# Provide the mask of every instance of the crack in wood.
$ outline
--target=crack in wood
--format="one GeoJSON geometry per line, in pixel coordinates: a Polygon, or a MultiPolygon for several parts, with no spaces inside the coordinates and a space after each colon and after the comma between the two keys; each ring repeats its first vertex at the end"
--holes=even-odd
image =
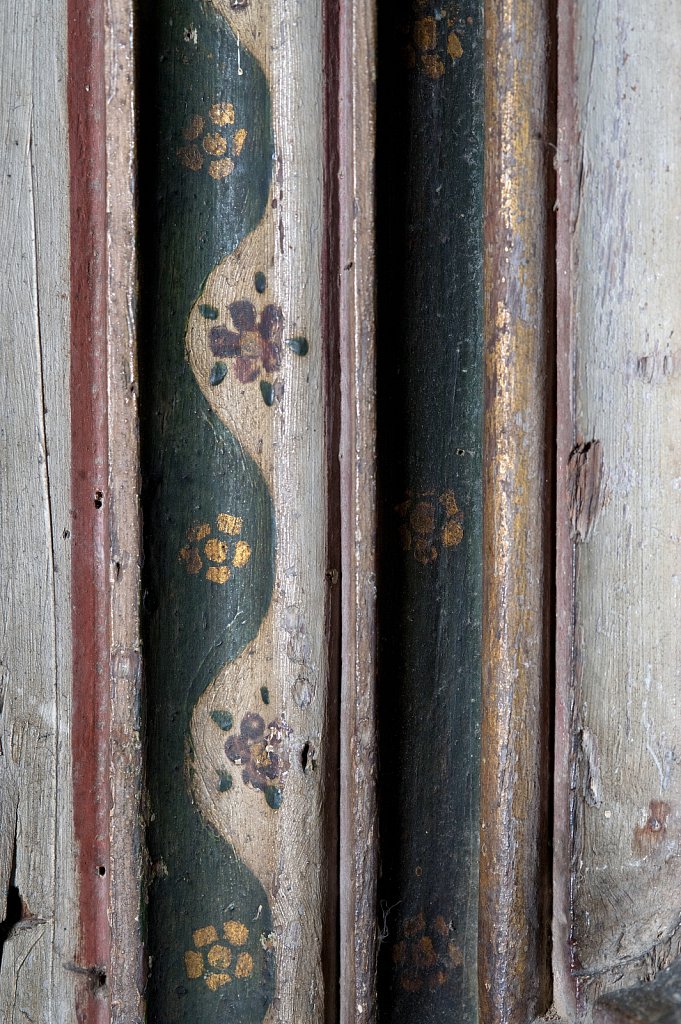
{"type": "Polygon", "coordinates": [[[568,462],[568,503],[573,541],[584,542],[589,539],[601,513],[604,502],[604,470],[602,444],[599,440],[577,443],[570,454],[568,462]]]}

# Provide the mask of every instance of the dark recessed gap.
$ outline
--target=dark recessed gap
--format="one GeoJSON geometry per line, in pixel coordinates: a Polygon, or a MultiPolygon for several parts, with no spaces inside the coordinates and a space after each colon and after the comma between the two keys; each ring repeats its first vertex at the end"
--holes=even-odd
{"type": "Polygon", "coordinates": [[[20,923],[24,916],[24,910],[20,892],[16,884],[16,843],[15,841],[9,887],[7,891],[5,919],[0,922],[0,966],[2,962],[2,957],[5,943],[16,925],[20,923]]]}

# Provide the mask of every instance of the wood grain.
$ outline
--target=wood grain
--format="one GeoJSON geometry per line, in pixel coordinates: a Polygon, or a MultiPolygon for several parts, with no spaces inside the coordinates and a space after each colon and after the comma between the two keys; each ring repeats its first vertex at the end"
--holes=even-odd
{"type": "Polygon", "coordinates": [[[341,1024],[374,1023],[376,1010],[376,888],[378,857],[376,786],[375,676],[376,672],[376,531],[375,200],[374,196],[375,148],[376,5],[372,0],[341,0],[339,34],[338,126],[339,163],[340,376],[341,559],[342,587],[340,789],[340,1016],[341,1024]]]}
{"type": "Polygon", "coordinates": [[[560,3],[559,172],[559,283],[558,576],[555,950],[556,1004],[563,1014],[590,1013],[600,993],[649,979],[679,955],[681,884],[678,868],[681,782],[676,756],[681,719],[676,700],[680,656],[678,491],[681,472],[678,425],[681,391],[676,333],[681,306],[675,275],[681,243],[679,169],[681,134],[677,113],[681,89],[676,71],[676,42],[681,32],[681,10],[676,3],[658,0],[644,9],[631,2],[574,4],[560,3]]]}
{"type": "Polygon", "coordinates": [[[0,8],[0,104],[5,114],[2,155],[3,185],[0,195],[3,295],[0,316],[0,379],[2,386],[0,513],[0,570],[3,581],[3,626],[0,644],[0,909],[5,920],[0,949],[0,1017],[9,1024],[30,1020],[42,1024],[74,1024],[77,994],[86,980],[74,969],[79,937],[79,908],[71,788],[71,552],[69,334],[69,169],[67,143],[66,4],[60,1],[46,7],[28,1],[0,8]]]}
{"type": "Polygon", "coordinates": [[[597,1002],[594,1017],[595,1024],[677,1024],[681,1017],[681,963],[677,961],[669,967],[659,972],[653,981],[638,985],[601,996],[597,1002]]]}
{"type": "Polygon", "coordinates": [[[142,831],[142,667],[140,647],[140,582],[141,548],[137,346],[138,342],[137,311],[138,288],[137,231],[136,97],[134,87],[135,30],[131,0],[109,0],[105,49],[107,178],[107,301],[109,521],[110,537],[109,585],[110,589],[110,787],[111,793],[109,899],[111,942],[109,973],[111,1024],[141,1024],[144,1018],[143,992],[146,983],[142,927],[143,836],[142,831]]]}
{"type": "Polygon", "coordinates": [[[550,1001],[548,831],[550,718],[548,681],[550,677],[552,457],[550,440],[552,381],[551,150],[553,135],[550,70],[552,55],[550,6],[542,0],[505,0],[486,4],[485,288],[485,371],[483,677],[480,890],[480,1018],[488,1024],[520,1024],[545,1011],[550,1001]]]}
{"type": "Polygon", "coordinates": [[[107,361],[106,172],[104,45],[105,25],[103,4],[71,0],[68,7],[68,114],[69,118],[70,292],[71,305],[70,390],[72,550],[72,599],[73,673],[72,740],[74,825],[79,875],[79,943],[76,961],[82,982],[77,1005],[78,1020],[106,1024],[110,1011],[108,982],[111,933],[108,920],[110,799],[109,572],[110,531],[109,527],[107,361]]]}

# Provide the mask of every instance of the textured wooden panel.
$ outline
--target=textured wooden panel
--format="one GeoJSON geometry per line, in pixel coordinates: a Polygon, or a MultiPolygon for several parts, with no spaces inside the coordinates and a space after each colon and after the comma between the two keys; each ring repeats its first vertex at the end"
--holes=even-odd
{"type": "Polygon", "coordinates": [[[379,301],[377,346],[380,525],[378,685],[380,752],[379,1020],[389,1022],[476,1021],[477,1013],[478,816],[482,553],[482,295],[483,11],[478,0],[461,3],[401,3],[379,10],[377,249],[379,301]]]}
{"type": "Polygon", "coordinates": [[[676,273],[681,245],[681,217],[678,40],[681,34],[681,7],[671,0],[656,0],[644,8],[628,0],[590,3],[560,5],[559,268],[560,297],[558,482],[559,576],[556,917],[554,941],[558,1007],[565,1012],[590,1009],[599,993],[647,979],[677,956],[681,947],[681,877],[679,866],[681,776],[677,765],[681,718],[677,701],[681,637],[679,629],[681,565],[679,523],[681,382],[677,336],[681,305],[676,273]]]}
{"type": "Polygon", "coordinates": [[[108,908],[109,882],[110,784],[109,588],[110,510],[107,425],[108,413],[107,348],[106,172],[104,46],[104,5],[70,0],[68,11],[68,92],[70,179],[69,183],[71,322],[70,370],[72,554],[73,701],[72,724],[74,827],[78,859],[79,905],[79,940],[77,964],[83,979],[77,1005],[78,1020],[91,1024],[106,1024],[109,1018],[108,966],[110,951],[108,908]]]}
{"type": "Polygon", "coordinates": [[[376,790],[375,674],[376,670],[376,409],[374,184],[376,40],[376,7],[373,0],[343,0],[340,6],[340,67],[337,97],[339,153],[340,347],[341,379],[340,426],[342,573],[342,657],[340,811],[340,1011],[342,1024],[374,1022],[376,1009],[376,881],[378,861],[376,790]]]}
{"type": "Polygon", "coordinates": [[[265,5],[170,3],[148,5],[142,46],[152,55],[143,87],[141,167],[146,279],[144,368],[146,580],[151,882],[149,895],[150,1021],[321,1021],[326,1007],[322,939],[328,865],[322,830],[327,759],[327,658],[325,628],[332,574],[327,574],[326,479],[321,280],[323,227],[322,28],[320,4],[280,1],[265,5]]]}
{"type": "Polygon", "coordinates": [[[542,0],[505,0],[486,4],[485,293],[485,367],[483,693],[481,803],[480,946],[480,1013],[484,1022],[524,1022],[546,1009],[550,994],[548,951],[549,915],[548,811],[549,793],[549,636],[551,625],[551,490],[552,304],[553,294],[551,208],[552,119],[550,65],[552,59],[550,5],[542,0]]]}
{"type": "Polygon", "coordinates": [[[143,996],[145,981],[142,923],[143,834],[141,815],[142,764],[141,737],[140,577],[141,553],[139,442],[138,436],[137,313],[138,274],[136,224],[136,173],[133,16],[131,0],[109,0],[104,71],[106,78],[107,239],[108,439],[110,521],[110,612],[111,742],[110,887],[111,943],[109,981],[112,1024],[140,1024],[144,1017],[143,996]]]}
{"type": "Polygon", "coordinates": [[[0,909],[5,920],[0,949],[0,1018],[8,1024],[30,1020],[40,1024],[73,1024],[76,992],[86,981],[77,971],[78,905],[71,796],[71,704],[69,322],[69,205],[66,92],[66,3],[43,5],[27,1],[0,6],[0,106],[4,112],[0,206],[2,301],[0,305],[0,377],[2,393],[0,476],[0,571],[3,583],[0,661],[0,909]]]}
{"type": "Polygon", "coordinates": [[[659,972],[653,981],[638,985],[611,993],[607,993],[598,1000],[594,1016],[595,1024],[677,1024],[681,1019],[681,964],[677,960],[672,966],[659,972]]]}

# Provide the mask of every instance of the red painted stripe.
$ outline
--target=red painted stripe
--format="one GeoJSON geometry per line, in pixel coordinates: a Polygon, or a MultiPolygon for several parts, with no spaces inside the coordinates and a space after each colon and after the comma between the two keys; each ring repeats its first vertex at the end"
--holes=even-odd
{"type": "Polygon", "coordinates": [[[72,734],[74,819],[78,858],[80,938],[75,966],[83,971],[77,1006],[78,1024],[107,1024],[110,1018],[107,978],[110,953],[109,902],[109,747],[110,729],[108,560],[109,550],[106,313],[106,103],[104,69],[104,0],[68,0],[68,92],[70,183],[71,364],[70,373],[72,461],[72,581],[73,711],[72,734]]]}

